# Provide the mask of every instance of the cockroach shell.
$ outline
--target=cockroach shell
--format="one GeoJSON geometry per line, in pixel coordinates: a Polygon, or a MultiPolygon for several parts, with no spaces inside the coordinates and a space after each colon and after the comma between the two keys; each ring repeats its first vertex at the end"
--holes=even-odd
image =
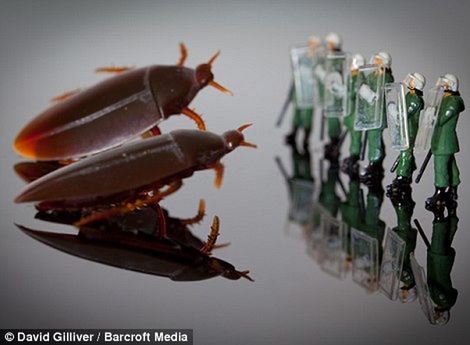
{"type": "Polygon", "coordinates": [[[180,113],[182,108],[188,105],[200,89],[196,81],[194,70],[184,67],[156,65],[137,69],[107,79],[51,107],[36,117],[19,133],[14,143],[15,150],[22,156],[37,160],[62,160],[79,158],[117,146],[138,136],[172,114],[180,113]]]}
{"type": "Polygon", "coordinates": [[[87,158],[59,169],[29,184],[21,194],[16,198],[14,202],[51,201],[66,201],[99,198],[139,190],[145,187],[158,187],[175,179],[187,176],[211,163],[218,161],[229,150],[223,137],[210,132],[195,130],[178,130],[167,134],[156,137],[134,142],[87,158]]]}

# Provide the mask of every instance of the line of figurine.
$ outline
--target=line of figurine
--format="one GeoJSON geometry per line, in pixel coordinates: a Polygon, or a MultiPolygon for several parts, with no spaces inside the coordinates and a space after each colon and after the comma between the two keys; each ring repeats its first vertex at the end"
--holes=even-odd
{"type": "Polygon", "coordinates": [[[286,182],[289,199],[288,225],[295,224],[301,227],[308,253],[323,271],[334,277],[342,280],[350,275],[353,281],[370,293],[380,292],[391,300],[398,300],[404,303],[410,303],[418,299],[423,312],[431,324],[440,325],[448,323],[450,316],[450,311],[457,302],[458,292],[453,285],[452,273],[457,252],[452,245],[458,228],[457,203],[448,203],[446,207],[432,209],[432,233],[427,235],[418,219],[414,218],[415,204],[410,189],[397,197],[393,195],[388,196],[397,216],[394,220],[387,217],[387,223],[383,220],[384,190],[381,182],[362,188],[358,175],[350,177],[347,184],[343,184],[338,161],[327,161],[320,157],[318,164],[312,164],[313,159],[308,148],[300,152],[295,144],[289,144],[292,166],[290,174],[278,156],[275,160],[286,182]],[[425,271],[414,255],[420,236],[427,249],[426,254],[425,271]],[[312,165],[319,167],[313,170],[312,165]]]}
{"type": "Polygon", "coordinates": [[[342,38],[336,33],[330,33],[322,40],[317,37],[311,37],[306,45],[292,47],[291,54],[293,81],[288,96],[277,123],[279,127],[290,103],[294,106],[291,132],[286,136],[287,143],[295,143],[299,130],[304,129],[303,146],[308,147],[315,110],[320,110],[322,115],[320,139],[324,140],[326,125],[329,141],[325,148],[325,158],[338,161],[341,147],[348,133],[350,137],[349,156],[341,161],[341,170],[350,175],[359,174],[359,161],[364,159],[367,148],[368,165],[360,175],[361,181],[367,184],[375,184],[384,174],[383,163],[385,156],[384,129],[388,127],[391,147],[400,151],[390,171],[396,173],[396,177],[387,188],[389,194],[401,194],[410,189],[413,173],[417,168],[414,152],[428,152],[415,181],[419,181],[431,157],[434,156],[434,177],[435,193],[425,201],[427,209],[442,208],[457,200],[457,190],[460,178],[455,156],[459,149],[456,128],[460,112],[464,111],[464,103],[459,93],[459,80],[454,74],[446,74],[439,78],[436,84],[423,96],[426,79],[422,74],[415,72],[408,74],[403,82],[394,82],[391,65],[392,59],[388,52],[380,52],[372,55],[368,65],[361,54],[352,55],[342,51],[342,38]]]}

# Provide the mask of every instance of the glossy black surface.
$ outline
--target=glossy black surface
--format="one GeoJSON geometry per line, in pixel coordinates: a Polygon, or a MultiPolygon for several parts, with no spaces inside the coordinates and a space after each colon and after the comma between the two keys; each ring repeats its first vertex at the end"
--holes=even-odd
{"type": "MultiPolygon", "coordinates": [[[[459,76],[462,97],[467,100],[469,93],[468,46],[461,41],[470,33],[467,5],[457,1],[421,3],[368,1],[357,4],[335,1],[313,2],[202,3],[197,5],[181,2],[47,3],[15,1],[1,6],[0,98],[2,106],[0,145],[2,170],[0,207],[2,231],[0,246],[0,281],[2,288],[0,323],[2,327],[141,328],[193,328],[196,344],[305,344],[309,343],[348,344],[412,342],[418,344],[441,343],[468,344],[469,284],[468,270],[470,234],[467,149],[470,145],[468,116],[463,112],[458,127],[462,152],[456,155],[463,179],[457,213],[460,220],[452,244],[456,254],[451,274],[453,287],[459,291],[449,323],[444,327],[430,326],[417,301],[405,304],[390,301],[382,294],[368,294],[348,277],[342,280],[325,273],[311,257],[301,227],[288,221],[290,202],[284,179],[273,160],[279,155],[290,175],[291,150],[283,144],[283,136],[289,129],[290,112],[281,130],[273,127],[290,83],[288,52],[290,44],[301,42],[313,33],[324,34],[332,29],[343,34],[345,50],[362,52],[366,57],[380,49],[390,50],[395,78],[400,81],[411,71],[420,71],[432,85],[440,74],[451,72],[459,76]],[[254,282],[216,278],[198,282],[175,282],[168,279],[114,268],[74,257],[47,247],[19,231],[14,222],[36,229],[77,233],[72,227],[35,220],[35,209],[30,205],[14,205],[12,199],[25,185],[12,168],[21,159],[10,150],[14,136],[33,115],[48,105],[48,98],[79,86],[92,84],[101,79],[92,72],[99,65],[147,65],[157,62],[176,63],[175,47],[180,40],[190,47],[188,65],[205,61],[217,46],[223,51],[217,63],[217,78],[234,92],[235,97],[227,97],[208,88],[201,92],[193,105],[204,112],[207,128],[217,133],[253,121],[248,138],[259,145],[258,150],[237,150],[225,158],[226,168],[222,189],[214,190],[212,172],[196,173],[175,196],[161,203],[179,218],[193,215],[199,198],[207,200],[207,218],[192,230],[199,238],[205,238],[213,215],[221,218],[220,242],[231,242],[231,246],[215,252],[216,256],[233,264],[239,269],[250,269],[254,282]]],[[[413,192],[414,214],[431,242],[433,214],[424,209],[424,200],[433,193],[432,173],[429,169],[413,192]]],[[[319,194],[319,160],[323,149],[318,140],[319,119],[317,116],[311,143],[312,171],[319,194]]],[[[396,214],[391,201],[384,196],[379,218],[389,227],[396,227],[396,214]]],[[[187,119],[172,117],[162,125],[162,131],[194,127],[187,119]]],[[[415,254],[421,265],[427,262],[426,248],[418,234],[415,254]]],[[[389,168],[396,156],[390,150],[384,164],[389,168]]],[[[390,183],[394,176],[386,175],[383,185],[390,183]]],[[[348,191],[348,179],[341,175],[348,191]]],[[[335,190],[342,199],[341,186],[335,190]]]]}

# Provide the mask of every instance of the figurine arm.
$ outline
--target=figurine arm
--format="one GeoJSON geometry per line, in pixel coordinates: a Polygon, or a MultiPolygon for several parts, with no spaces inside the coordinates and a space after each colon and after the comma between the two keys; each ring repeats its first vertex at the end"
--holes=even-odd
{"type": "Polygon", "coordinates": [[[314,72],[314,74],[319,80],[323,82],[324,79],[326,75],[326,72],[321,64],[319,64],[315,67],[314,72]]]}
{"type": "Polygon", "coordinates": [[[377,98],[377,97],[376,93],[372,91],[370,87],[366,84],[362,84],[359,89],[359,95],[370,104],[372,104],[377,98]]]}

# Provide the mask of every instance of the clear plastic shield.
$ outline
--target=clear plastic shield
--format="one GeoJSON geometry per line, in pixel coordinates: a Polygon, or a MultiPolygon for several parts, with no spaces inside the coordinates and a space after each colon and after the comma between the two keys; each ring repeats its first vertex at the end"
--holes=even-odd
{"type": "Polygon", "coordinates": [[[323,235],[320,249],[321,251],[319,263],[322,270],[337,278],[342,278],[344,274],[343,266],[344,256],[343,248],[345,224],[328,214],[323,214],[322,221],[322,229],[323,235]]]}
{"type": "Polygon", "coordinates": [[[289,211],[289,220],[294,221],[299,224],[307,224],[311,216],[313,199],[314,185],[312,181],[303,180],[299,179],[294,179],[291,184],[292,190],[292,198],[289,211]]]}
{"type": "Polygon", "coordinates": [[[442,100],[444,92],[443,88],[439,86],[435,86],[428,91],[425,95],[425,103],[424,108],[421,112],[419,122],[419,126],[417,134],[414,148],[415,152],[423,153],[428,151],[431,147],[431,141],[439,110],[442,100]]]}
{"type": "Polygon", "coordinates": [[[353,280],[359,285],[371,293],[378,290],[378,276],[379,272],[378,263],[378,242],[376,238],[373,238],[358,230],[353,228],[351,230],[352,272],[353,280]]]}
{"type": "Polygon", "coordinates": [[[321,249],[323,242],[323,225],[322,221],[325,214],[330,215],[328,211],[319,203],[314,203],[312,206],[311,221],[309,222],[310,230],[308,252],[311,257],[318,262],[321,260],[321,249]]]}
{"type": "Polygon", "coordinates": [[[384,87],[385,103],[387,118],[387,125],[390,138],[390,145],[393,149],[401,151],[409,148],[408,121],[408,117],[405,96],[405,85],[402,83],[387,83],[384,87]]]}
{"type": "Polygon", "coordinates": [[[313,108],[314,86],[313,73],[314,57],[314,53],[310,47],[306,46],[299,46],[291,49],[291,59],[294,82],[294,87],[296,107],[300,109],[313,108]]]}
{"type": "Polygon", "coordinates": [[[410,255],[410,261],[413,274],[415,278],[418,296],[421,307],[425,315],[428,319],[431,324],[437,324],[434,316],[434,306],[431,299],[429,289],[427,282],[425,273],[423,267],[421,267],[412,253],[410,255]]]}
{"type": "Polygon", "coordinates": [[[381,128],[383,124],[383,112],[384,94],[383,90],[385,78],[385,71],[383,66],[375,65],[366,65],[359,68],[359,77],[361,78],[357,84],[356,97],[355,121],[354,126],[355,130],[359,130],[364,131],[374,129],[381,128]]]}
{"type": "Polygon", "coordinates": [[[347,101],[348,95],[347,91],[349,70],[349,62],[348,54],[344,53],[331,53],[326,56],[325,65],[324,92],[324,117],[341,117],[346,115],[347,107],[347,101]]]}
{"type": "Polygon", "coordinates": [[[384,250],[381,264],[379,286],[380,284],[380,289],[390,300],[396,300],[398,296],[402,271],[406,245],[404,240],[398,236],[398,234],[390,229],[387,229],[384,250]]]}
{"type": "Polygon", "coordinates": [[[314,92],[314,103],[317,108],[323,109],[324,105],[324,83],[326,75],[325,62],[326,64],[326,57],[327,51],[323,48],[318,48],[315,53],[314,59],[313,70],[314,92]]]}

